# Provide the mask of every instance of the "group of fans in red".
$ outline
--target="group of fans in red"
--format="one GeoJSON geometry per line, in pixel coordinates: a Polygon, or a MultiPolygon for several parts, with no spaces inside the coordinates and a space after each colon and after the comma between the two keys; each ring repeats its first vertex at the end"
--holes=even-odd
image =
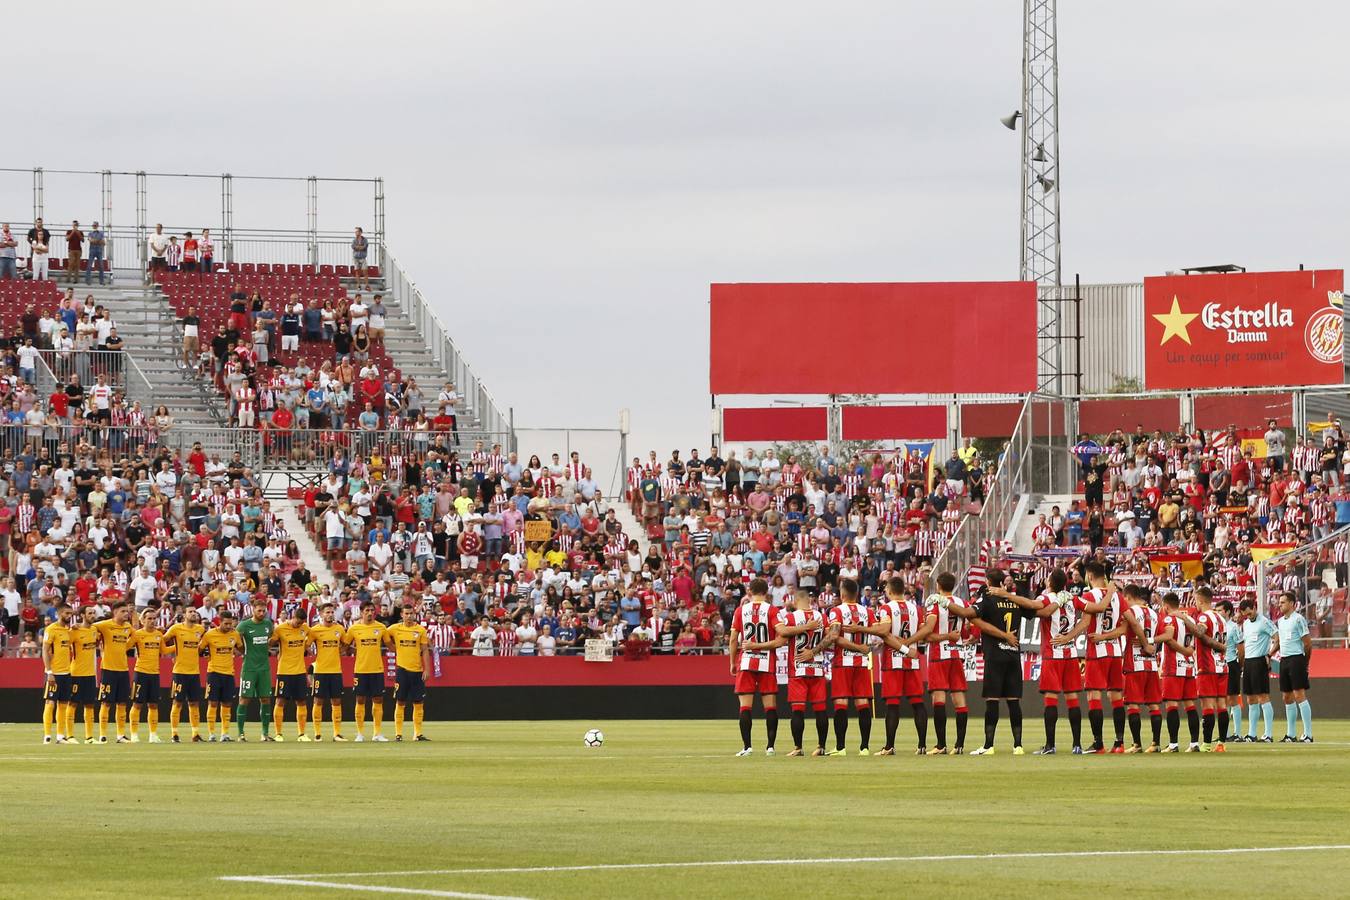
{"type": "Polygon", "coordinates": [[[872,609],[859,603],[858,583],[847,578],[840,580],[837,605],[825,611],[814,609],[811,593],[798,591],[790,607],[773,608],[764,579],[751,580],[747,600],[735,611],[730,632],[730,653],[743,747],[738,756],[751,755],[753,698],[760,696],[767,732],[766,754],[774,754],[778,722],[776,656],[781,646],[787,651],[787,691],[793,743],[789,756],[807,755],[803,745],[807,711],[814,713],[817,741],[811,756],[845,756],[850,708],[857,712],[861,755],[869,755],[874,684],[871,660],[874,650],[880,671],[880,702],[885,708],[885,745],[874,755],[893,755],[902,704],[911,706],[917,737],[916,755],[964,754],[967,728],[967,675],[962,647],[978,640],[983,657],[984,741],[970,755],[993,755],[1001,702],[1008,710],[1015,755],[1023,755],[1023,664],[1019,636],[1030,619],[1039,619],[1040,687],[1044,702],[1045,744],[1034,755],[1055,755],[1060,704],[1066,706],[1075,754],[1179,752],[1180,719],[1184,711],[1191,737],[1185,752],[1224,752],[1229,733],[1229,705],[1240,701],[1230,643],[1242,640],[1232,605],[1201,585],[1190,592],[1191,604],[1183,608],[1178,593],[1166,592],[1155,606],[1151,590],[1131,584],[1119,589],[1099,563],[1085,566],[1087,590],[1070,594],[1063,569],[1052,570],[1044,590],[1033,598],[1018,596],[1005,572],[991,568],[986,586],[969,602],[953,594],[957,578],[948,571],[936,576],[936,592],[925,601],[897,577],[885,582],[886,601],[872,609]],[[1092,741],[1083,747],[1081,695],[1085,693],[1092,741]],[[925,668],[936,742],[930,748],[924,682],[925,668]],[[829,706],[833,706],[835,749],[827,751],[829,706]],[[1108,746],[1103,732],[1108,704],[1115,738],[1108,746]],[[955,740],[948,741],[948,704],[955,716],[955,740]],[[1151,743],[1142,742],[1143,716],[1151,722],[1151,743]]]}

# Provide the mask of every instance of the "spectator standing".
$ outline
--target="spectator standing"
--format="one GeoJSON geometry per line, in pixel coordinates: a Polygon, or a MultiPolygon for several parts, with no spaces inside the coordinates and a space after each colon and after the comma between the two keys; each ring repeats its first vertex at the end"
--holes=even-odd
{"type": "Polygon", "coordinates": [[[147,240],[148,262],[150,271],[156,271],[164,268],[166,264],[166,256],[170,242],[169,236],[164,234],[162,224],[157,224],[154,232],[147,240]]]}
{"type": "Polygon", "coordinates": [[[211,274],[214,270],[214,246],[210,236],[210,228],[203,228],[198,244],[198,248],[200,263],[199,268],[202,273],[211,274]]]}
{"type": "Polygon", "coordinates": [[[12,279],[17,277],[16,267],[17,261],[17,240],[12,233],[10,223],[4,223],[0,228],[0,281],[7,278],[12,279]]]}
{"type": "Polygon", "coordinates": [[[66,272],[69,283],[74,284],[78,281],[83,252],[83,246],[85,238],[84,233],[80,230],[78,220],[73,220],[70,227],[65,234],[67,243],[66,272]]]}
{"type": "Polygon", "coordinates": [[[33,280],[45,280],[48,276],[48,262],[51,234],[49,230],[44,227],[42,219],[38,218],[35,223],[34,227],[29,230],[27,237],[30,250],[30,270],[33,280]]]}
{"type": "Polygon", "coordinates": [[[369,289],[369,284],[367,264],[368,248],[368,241],[360,227],[356,227],[353,241],[351,245],[353,254],[353,265],[356,276],[358,289],[369,289]]]}
{"type": "Polygon", "coordinates": [[[1286,451],[1286,436],[1283,430],[1277,427],[1277,421],[1271,418],[1268,422],[1268,429],[1264,436],[1267,452],[1267,459],[1273,472],[1283,472],[1286,451]]]}
{"type": "Polygon", "coordinates": [[[96,270],[100,285],[105,284],[103,268],[106,255],[106,234],[95,220],[88,235],[89,249],[89,265],[85,275],[85,283],[89,285],[96,270]]]}

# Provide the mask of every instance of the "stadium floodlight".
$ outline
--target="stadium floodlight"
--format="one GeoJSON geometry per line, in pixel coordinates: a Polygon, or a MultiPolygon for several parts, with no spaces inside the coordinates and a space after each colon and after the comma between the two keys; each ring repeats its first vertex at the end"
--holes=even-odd
{"type": "Polygon", "coordinates": [[[1018,121],[1022,114],[1020,110],[1016,110],[1009,115],[1000,118],[1001,123],[1010,130],[1016,130],[1018,121]]]}
{"type": "Polygon", "coordinates": [[[1043,191],[1048,192],[1055,186],[1055,179],[1042,175],[1037,177],[1036,181],[1041,187],[1043,191]]]}

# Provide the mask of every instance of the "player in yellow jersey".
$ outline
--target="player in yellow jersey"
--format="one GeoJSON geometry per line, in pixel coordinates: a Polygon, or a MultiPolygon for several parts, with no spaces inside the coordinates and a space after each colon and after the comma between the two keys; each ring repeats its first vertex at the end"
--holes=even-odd
{"type": "Polygon", "coordinates": [[[54,743],[61,744],[68,742],[65,730],[71,691],[71,671],[72,641],[71,637],[72,609],[63,603],[56,608],[56,620],[46,626],[43,633],[42,656],[46,679],[44,693],[43,725],[44,733],[43,744],[53,744],[53,727],[55,727],[54,743]]]}
{"type": "Polygon", "coordinates": [[[343,681],[342,677],[341,656],[346,630],[335,621],[335,604],[331,601],[324,601],[320,608],[321,622],[309,629],[309,638],[315,648],[315,657],[313,665],[313,720],[315,729],[314,740],[321,741],[324,703],[330,704],[332,720],[332,736],[335,743],[347,740],[341,733],[343,681]]]}
{"type": "Polygon", "coordinates": [[[188,711],[193,743],[204,742],[200,732],[200,706],[202,695],[200,657],[201,641],[206,629],[201,623],[198,611],[194,608],[188,608],[185,612],[183,621],[174,623],[164,635],[163,644],[164,651],[174,656],[172,692],[172,703],[170,715],[171,739],[173,743],[181,743],[178,728],[184,708],[188,711]]]}
{"type": "Polygon", "coordinates": [[[415,741],[429,741],[422,732],[425,694],[425,674],[430,667],[429,637],[426,628],[417,621],[415,607],[411,604],[402,606],[402,621],[390,627],[384,638],[386,645],[394,649],[396,668],[395,711],[395,741],[403,741],[403,725],[407,703],[412,703],[415,741]]]}
{"type": "Polygon", "coordinates": [[[128,667],[128,650],[134,629],[130,622],[131,608],[127,601],[118,599],[113,606],[111,617],[95,623],[101,650],[101,662],[99,730],[99,743],[106,743],[110,714],[115,714],[117,743],[127,743],[131,740],[127,733],[128,705],[131,701],[131,688],[128,667]]]}
{"type": "Polygon", "coordinates": [[[80,610],[76,618],[76,623],[71,629],[71,692],[66,724],[67,738],[73,740],[75,715],[82,709],[86,744],[93,744],[97,742],[94,736],[94,725],[99,693],[96,675],[99,632],[94,626],[95,609],[91,606],[86,606],[80,610]]]}
{"type": "Polygon", "coordinates": [[[218,626],[206,632],[202,640],[203,653],[208,657],[206,694],[208,742],[215,742],[217,738],[215,723],[219,718],[219,742],[232,742],[229,732],[233,708],[238,696],[238,683],[236,679],[235,658],[244,653],[244,643],[236,627],[236,619],[233,613],[226,611],[221,613],[218,626]]]}
{"type": "Polygon", "coordinates": [[[375,604],[367,601],[361,604],[359,621],[348,628],[343,639],[344,644],[354,649],[354,682],[356,733],[355,742],[363,742],[367,699],[370,703],[374,734],[373,741],[388,742],[382,733],[383,701],[385,686],[385,664],[383,648],[387,627],[375,619],[375,604]]]}
{"type": "Polygon", "coordinates": [[[275,741],[283,741],[282,731],[286,701],[292,701],[295,707],[298,729],[297,742],[309,742],[310,738],[306,734],[308,711],[307,705],[310,696],[309,681],[306,671],[305,651],[309,641],[309,630],[303,619],[303,610],[300,604],[293,604],[287,620],[276,625],[270,641],[278,647],[277,682],[274,716],[276,730],[275,741]]]}
{"type": "Polygon", "coordinates": [[[131,647],[136,654],[135,675],[132,694],[131,739],[133,743],[139,742],[139,722],[143,714],[148,714],[149,743],[162,743],[157,733],[159,719],[161,654],[165,635],[157,626],[157,610],[147,608],[140,615],[141,627],[132,632],[131,647]]]}

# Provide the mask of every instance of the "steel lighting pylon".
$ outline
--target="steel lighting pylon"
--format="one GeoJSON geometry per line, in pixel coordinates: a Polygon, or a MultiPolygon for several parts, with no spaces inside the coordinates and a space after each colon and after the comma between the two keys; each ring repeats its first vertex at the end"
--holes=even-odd
{"type": "Polygon", "coordinates": [[[1056,0],[1024,0],[1024,18],[1021,119],[1021,175],[1020,278],[1038,283],[1040,301],[1038,305],[1038,384],[1042,390],[1063,393],[1064,360],[1061,273],[1060,193],[1056,0]]]}

